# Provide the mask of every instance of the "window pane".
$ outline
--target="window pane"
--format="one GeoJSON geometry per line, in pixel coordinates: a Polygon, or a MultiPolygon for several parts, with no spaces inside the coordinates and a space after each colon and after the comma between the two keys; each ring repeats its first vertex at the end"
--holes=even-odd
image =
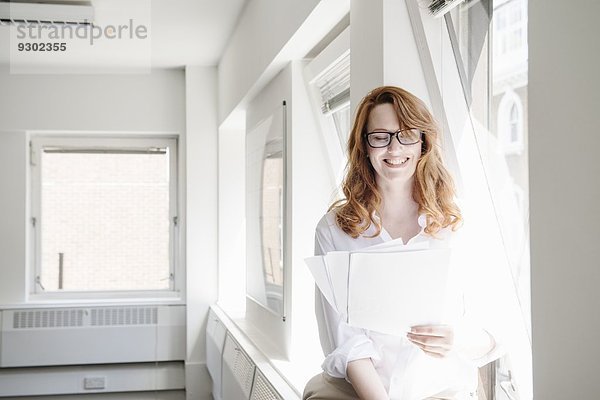
{"type": "Polygon", "coordinates": [[[452,12],[449,25],[453,30],[457,41],[453,44],[460,54],[459,65],[466,97],[470,104],[470,114],[476,135],[476,140],[484,168],[489,192],[493,200],[495,217],[501,232],[502,245],[520,307],[519,326],[514,326],[515,335],[508,347],[508,355],[497,363],[494,399],[507,400],[515,398],[526,399],[532,394],[530,354],[531,348],[528,217],[527,108],[527,0],[471,0],[460,5],[452,12]],[[517,98],[505,107],[502,100],[508,94],[517,98]],[[512,146],[512,151],[501,151],[507,144],[512,146]],[[516,152],[516,145],[524,147],[516,152]],[[517,108],[516,103],[523,105],[522,109],[517,108]]]}
{"type": "Polygon", "coordinates": [[[516,104],[513,104],[510,113],[510,131],[511,143],[517,143],[519,140],[518,130],[519,128],[519,119],[518,112],[516,104]]]}
{"type": "Polygon", "coordinates": [[[334,122],[341,148],[345,149],[349,134],[351,121],[351,116],[349,103],[347,106],[340,109],[332,113],[331,116],[334,122]]]}
{"type": "Polygon", "coordinates": [[[46,291],[66,290],[71,291],[142,290],[170,289],[169,218],[169,152],[147,154],[123,153],[117,154],[105,153],[49,152],[43,151],[41,155],[41,222],[41,280],[46,291]],[[62,274],[58,266],[62,255],[62,274]]]}
{"type": "Polygon", "coordinates": [[[283,160],[283,152],[280,151],[266,158],[263,163],[262,213],[262,237],[263,265],[266,285],[274,285],[278,287],[283,287],[283,250],[282,246],[283,196],[284,167],[283,160]]]}

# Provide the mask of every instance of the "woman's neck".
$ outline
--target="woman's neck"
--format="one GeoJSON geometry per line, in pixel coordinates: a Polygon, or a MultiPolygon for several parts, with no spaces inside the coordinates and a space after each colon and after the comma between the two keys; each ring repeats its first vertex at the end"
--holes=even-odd
{"type": "Polygon", "coordinates": [[[385,219],[404,219],[408,217],[418,216],[418,211],[419,207],[417,202],[413,199],[413,187],[414,179],[401,182],[394,182],[386,181],[382,182],[378,181],[377,184],[382,198],[381,217],[385,219]]]}
{"type": "Polygon", "coordinates": [[[413,198],[412,194],[414,181],[412,179],[406,182],[398,181],[389,184],[378,182],[378,187],[382,197],[382,203],[380,213],[382,226],[392,239],[396,239],[401,238],[405,244],[409,242],[411,238],[417,235],[421,229],[418,223],[419,204],[413,198]]]}

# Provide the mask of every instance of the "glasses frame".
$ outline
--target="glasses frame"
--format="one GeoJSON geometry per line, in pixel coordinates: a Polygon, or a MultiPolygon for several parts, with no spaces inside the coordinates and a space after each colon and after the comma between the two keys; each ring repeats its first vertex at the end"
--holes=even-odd
{"type": "Polygon", "coordinates": [[[407,143],[403,142],[400,138],[400,133],[406,131],[411,131],[417,128],[408,128],[406,129],[400,129],[394,132],[387,131],[381,130],[376,131],[368,132],[364,135],[367,143],[369,147],[374,148],[381,148],[388,147],[392,142],[392,138],[395,136],[399,143],[403,145],[412,145],[418,143],[423,142],[423,137],[425,132],[419,130],[420,135],[417,141],[407,143]],[[376,133],[378,134],[387,133],[389,138],[387,144],[380,146],[372,146],[369,140],[369,136],[376,133]]]}

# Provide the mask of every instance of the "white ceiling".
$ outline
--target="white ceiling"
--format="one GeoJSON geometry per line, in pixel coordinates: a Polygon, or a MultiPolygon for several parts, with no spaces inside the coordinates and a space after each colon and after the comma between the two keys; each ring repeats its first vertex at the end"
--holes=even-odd
{"type": "MultiPolygon", "coordinates": [[[[127,29],[123,30],[123,38],[117,39],[99,38],[90,46],[90,34],[83,38],[55,38],[51,40],[43,39],[55,43],[66,42],[66,52],[18,52],[18,43],[39,42],[36,31],[31,35],[27,32],[20,37],[16,26],[0,26],[0,64],[10,64],[11,66],[48,67],[116,68],[157,68],[178,67],[186,65],[217,65],[239,16],[247,0],[92,0],[95,12],[94,24],[101,30],[110,25],[128,24],[131,18],[133,26],[143,25],[148,28],[148,38],[142,39],[129,37],[127,29]]],[[[43,31],[43,35],[48,35],[50,31],[43,31]]]]}

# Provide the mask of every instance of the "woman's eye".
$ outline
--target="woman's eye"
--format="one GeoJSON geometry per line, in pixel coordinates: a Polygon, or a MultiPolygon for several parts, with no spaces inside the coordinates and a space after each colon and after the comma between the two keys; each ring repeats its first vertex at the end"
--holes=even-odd
{"type": "Polygon", "coordinates": [[[379,135],[375,135],[374,134],[373,139],[377,141],[383,142],[388,140],[388,135],[386,134],[380,134],[379,135]]]}
{"type": "Polygon", "coordinates": [[[415,141],[419,140],[420,136],[420,132],[416,129],[413,129],[409,130],[403,131],[399,134],[403,140],[410,141],[415,141]]]}

